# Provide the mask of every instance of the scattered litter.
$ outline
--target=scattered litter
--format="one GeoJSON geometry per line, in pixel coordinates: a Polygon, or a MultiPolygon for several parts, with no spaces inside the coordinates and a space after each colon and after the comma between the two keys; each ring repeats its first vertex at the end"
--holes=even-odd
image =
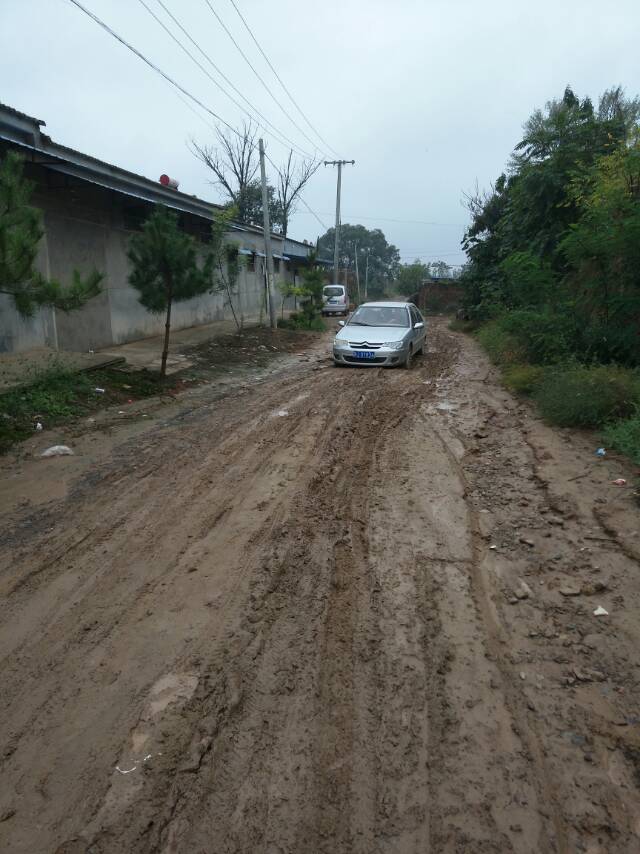
{"type": "Polygon", "coordinates": [[[96,419],[92,417],[90,417],[86,419],[88,424],[92,424],[95,423],[96,419]]]}
{"type": "Polygon", "coordinates": [[[429,385],[433,384],[431,380],[426,380],[425,382],[424,380],[422,384],[429,385]]]}
{"type": "Polygon", "coordinates": [[[103,394],[105,393],[105,388],[95,387],[94,390],[96,393],[103,394]]]}
{"type": "Polygon", "coordinates": [[[602,447],[600,447],[595,451],[595,455],[599,457],[603,457],[606,456],[606,449],[602,447]]]}
{"type": "Polygon", "coordinates": [[[73,455],[74,451],[67,446],[63,445],[56,445],[47,449],[41,453],[40,457],[49,457],[67,455],[73,455]]]}
{"type": "MultiPolygon", "coordinates": [[[[141,763],[145,763],[152,758],[153,754],[149,753],[140,760],[134,761],[133,767],[126,769],[122,769],[117,765],[115,770],[119,772],[120,774],[125,775],[129,774],[136,770],[141,763]]],[[[155,756],[162,756],[162,752],[158,752],[155,756]]]]}
{"type": "Polygon", "coordinates": [[[39,432],[43,430],[43,426],[41,422],[39,421],[37,421],[35,425],[34,429],[39,432]]]}
{"type": "Polygon", "coordinates": [[[131,404],[134,402],[133,399],[128,399],[128,401],[127,402],[131,404]]]}
{"type": "Polygon", "coordinates": [[[495,545],[490,545],[489,548],[491,550],[497,550],[497,546],[495,545]]]}
{"type": "Polygon", "coordinates": [[[599,606],[593,611],[594,616],[607,616],[610,614],[607,610],[600,606],[599,606]]]}
{"type": "Polygon", "coordinates": [[[145,418],[149,417],[148,414],[144,413],[143,413],[141,417],[145,418]]]}
{"type": "Polygon", "coordinates": [[[519,542],[531,548],[535,548],[535,544],[532,540],[525,537],[519,537],[519,542]]]}
{"type": "Polygon", "coordinates": [[[125,411],[121,410],[119,410],[118,413],[120,415],[122,415],[126,414],[125,411]]]}
{"type": "Polygon", "coordinates": [[[443,412],[456,412],[458,408],[456,405],[451,403],[447,401],[445,401],[436,405],[436,410],[443,412]]]}
{"type": "Polygon", "coordinates": [[[525,673],[521,671],[519,675],[521,680],[523,680],[523,682],[526,678],[526,674],[525,673]]]}
{"type": "Polygon", "coordinates": [[[614,485],[619,486],[621,487],[626,485],[627,483],[626,479],[622,478],[619,478],[612,481],[613,486],[614,485]]]}
{"type": "Polygon", "coordinates": [[[289,414],[290,413],[286,410],[281,410],[276,413],[278,417],[287,417],[289,414]]]}

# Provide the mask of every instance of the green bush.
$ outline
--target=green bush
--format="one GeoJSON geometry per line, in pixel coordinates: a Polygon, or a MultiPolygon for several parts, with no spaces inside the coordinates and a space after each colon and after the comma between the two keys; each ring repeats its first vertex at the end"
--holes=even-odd
{"type": "Polygon", "coordinates": [[[514,310],[503,314],[497,318],[485,324],[479,334],[479,340],[494,361],[500,364],[509,364],[520,362],[536,365],[559,364],[569,359],[574,331],[567,316],[560,313],[555,314],[530,310],[514,310]]]}
{"type": "Polygon", "coordinates": [[[286,319],[279,321],[279,326],[286,329],[297,330],[323,331],[327,328],[321,316],[302,311],[293,313],[286,319]]]}
{"type": "Polygon", "coordinates": [[[640,379],[636,371],[614,366],[597,366],[589,367],[577,365],[549,372],[534,396],[544,418],[558,426],[599,427],[610,421],[628,417],[633,414],[636,405],[640,400],[640,379]]]}
{"type": "Polygon", "coordinates": [[[609,425],[604,432],[605,441],[615,449],[626,455],[635,463],[640,464],[640,407],[637,407],[635,413],[631,418],[625,419],[609,425]]]}
{"type": "Polygon", "coordinates": [[[525,350],[515,336],[506,331],[501,318],[486,323],[478,330],[477,337],[480,343],[487,352],[492,361],[497,364],[504,365],[526,362],[526,354],[525,350]]]}
{"type": "Polygon", "coordinates": [[[537,365],[521,364],[514,364],[505,368],[503,374],[504,383],[510,390],[518,394],[529,395],[533,394],[540,386],[544,379],[546,372],[545,368],[537,365]]]}

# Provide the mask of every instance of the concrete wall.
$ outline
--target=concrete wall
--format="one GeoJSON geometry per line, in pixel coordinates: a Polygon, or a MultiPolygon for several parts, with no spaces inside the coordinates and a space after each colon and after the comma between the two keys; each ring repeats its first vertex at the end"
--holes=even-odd
{"type": "MultiPolygon", "coordinates": [[[[127,227],[125,205],[136,203],[100,187],[83,183],[76,186],[55,188],[40,186],[33,201],[44,210],[45,235],[37,264],[43,273],[66,284],[71,281],[74,268],[85,274],[95,269],[104,274],[103,291],[79,310],[67,313],[49,309],[39,312],[31,319],[22,319],[8,300],[0,297],[0,351],[18,352],[44,345],[72,351],[95,350],[160,334],[164,331],[164,314],[151,314],[138,302],[138,293],[128,284],[129,264],[126,252],[134,227],[127,227]]],[[[226,292],[220,291],[172,305],[172,329],[177,330],[233,317],[226,292]]],[[[256,272],[241,268],[233,305],[240,319],[246,323],[257,321],[265,312],[263,259],[256,258],[256,272]]],[[[263,251],[261,235],[249,232],[230,232],[227,238],[246,248],[263,251]]],[[[292,273],[282,269],[276,280],[292,279],[292,273]]],[[[278,293],[277,304],[280,309],[281,299],[278,293]]],[[[286,308],[294,307],[288,299],[286,308]]]]}

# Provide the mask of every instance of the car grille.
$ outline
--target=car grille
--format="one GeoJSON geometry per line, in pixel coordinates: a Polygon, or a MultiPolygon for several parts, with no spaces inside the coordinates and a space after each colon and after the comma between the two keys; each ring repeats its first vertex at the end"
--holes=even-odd
{"type": "Polygon", "coordinates": [[[362,365],[367,365],[379,363],[383,363],[387,360],[385,356],[379,357],[375,357],[368,359],[361,359],[355,356],[350,356],[346,355],[342,357],[346,363],[347,362],[362,365]]]}
{"type": "Polygon", "coordinates": [[[382,345],[378,343],[374,344],[370,344],[366,342],[355,342],[349,341],[349,345],[352,349],[367,350],[378,350],[382,345]]]}

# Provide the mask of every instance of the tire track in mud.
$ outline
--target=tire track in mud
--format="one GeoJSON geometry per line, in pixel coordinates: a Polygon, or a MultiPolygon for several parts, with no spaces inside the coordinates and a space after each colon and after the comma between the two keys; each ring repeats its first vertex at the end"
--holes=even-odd
{"type": "MultiPolygon", "coordinates": [[[[477,492],[492,500],[483,478],[504,477],[503,463],[474,470],[474,435],[491,406],[498,407],[505,441],[516,442],[505,404],[493,399],[478,376],[486,365],[437,322],[430,333],[434,352],[408,372],[371,370],[301,372],[270,380],[244,394],[208,401],[124,448],[63,506],[57,535],[37,534],[31,544],[11,546],[21,565],[3,575],[14,580],[38,565],[52,564],[10,597],[14,625],[31,600],[51,596],[43,621],[18,648],[12,667],[0,666],[0,684],[19,689],[7,701],[2,734],[13,734],[2,770],[21,794],[16,817],[0,826],[13,851],[56,850],[58,854],[182,854],[188,852],[230,854],[397,854],[569,852],[579,836],[567,833],[566,803],[574,791],[561,775],[548,709],[540,716],[528,706],[528,683],[518,683],[521,638],[534,623],[524,610],[516,628],[500,606],[501,578],[487,563],[477,492]],[[83,610],[98,625],[86,633],[77,620],[83,610]],[[122,777],[113,766],[141,762],[135,773],[122,777]],[[47,773],[51,776],[38,795],[31,779],[47,773]],[[76,518],[87,538],[74,548],[76,518]],[[104,660],[114,689],[99,681],[104,660]],[[68,601],[57,584],[68,585],[75,599],[68,601]],[[86,503],[89,486],[98,491],[93,505],[86,503]]],[[[590,723],[607,738],[606,720],[594,712],[590,723]]],[[[582,757],[574,775],[584,775],[582,757]]]]}

